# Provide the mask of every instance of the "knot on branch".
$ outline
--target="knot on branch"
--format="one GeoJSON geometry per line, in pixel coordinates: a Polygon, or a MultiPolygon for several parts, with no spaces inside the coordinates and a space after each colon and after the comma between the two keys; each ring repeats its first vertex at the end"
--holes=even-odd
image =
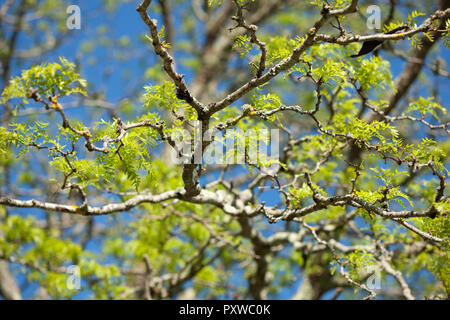
{"type": "Polygon", "coordinates": [[[192,102],[193,100],[191,96],[187,90],[182,89],[177,86],[176,89],[176,96],[178,99],[186,101],[188,103],[192,102]]]}
{"type": "Polygon", "coordinates": [[[30,87],[29,89],[28,87],[27,97],[31,99],[36,100],[36,101],[40,99],[40,94],[38,93],[36,88],[30,87]]]}
{"type": "Polygon", "coordinates": [[[435,208],[434,204],[433,207],[432,205],[429,211],[428,216],[432,219],[436,218],[439,213],[439,211],[435,208]]]}
{"type": "Polygon", "coordinates": [[[323,16],[326,17],[330,14],[330,6],[326,4],[322,7],[320,14],[323,16]]]}

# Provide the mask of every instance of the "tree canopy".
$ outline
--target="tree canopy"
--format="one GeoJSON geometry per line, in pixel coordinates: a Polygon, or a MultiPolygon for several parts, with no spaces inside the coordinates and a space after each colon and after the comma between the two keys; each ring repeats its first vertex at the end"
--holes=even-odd
{"type": "Polygon", "coordinates": [[[77,6],[62,0],[5,0],[0,6],[0,297],[4,299],[63,298],[128,299],[448,299],[450,291],[450,203],[448,187],[450,141],[449,94],[450,0],[429,1],[287,0],[163,0],[83,2],[77,6]]]}

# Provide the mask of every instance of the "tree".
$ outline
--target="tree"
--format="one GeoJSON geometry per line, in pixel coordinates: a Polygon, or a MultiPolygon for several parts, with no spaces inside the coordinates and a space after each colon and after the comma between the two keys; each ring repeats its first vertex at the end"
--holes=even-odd
{"type": "Polygon", "coordinates": [[[445,69],[449,43],[450,0],[411,3],[407,1],[385,1],[379,5],[382,21],[378,30],[370,30],[368,20],[378,19],[371,2],[353,0],[269,1],[222,0],[196,1],[142,0],[133,14],[128,10],[137,4],[108,1],[96,6],[81,8],[80,31],[66,28],[68,2],[60,0],[4,2],[0,8],[0,56],[2,71],[2,125],[0,129],[0,296],[5,299],[94,297],[99,299],[266,298],[318,299],[323,298],[386,298],[401,299],[448,298],[450,290],[448,165],[450,124],[445,107],[449,75],[445,69]],[[382,47],[355,57],[364,42],[365,48],[382,47]]]}

